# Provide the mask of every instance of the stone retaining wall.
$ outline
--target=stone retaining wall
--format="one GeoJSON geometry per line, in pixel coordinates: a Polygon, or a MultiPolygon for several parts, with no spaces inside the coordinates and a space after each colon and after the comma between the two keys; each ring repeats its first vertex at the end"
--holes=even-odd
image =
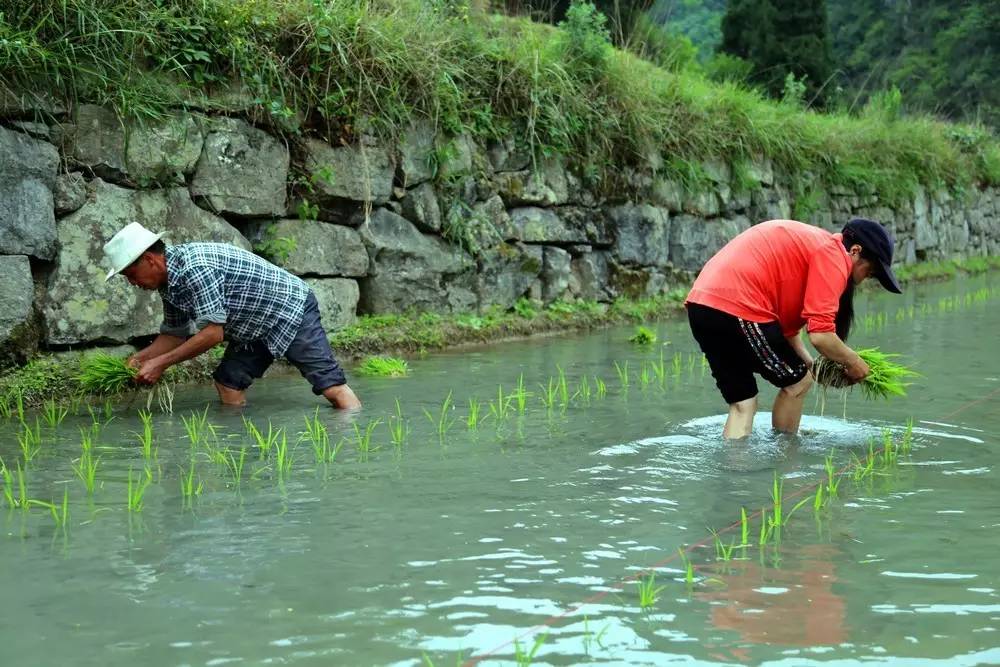
{"type": "MultiPolygon", "coordinates": [[[[83,104],[74,110],[48,109],[47,122],[38,122],[38,108],[6,108],[0,118],[0,365],[23,362],[38,350],[128,343],[157,332],[161,314],[158,298],[117,279],[105,283],[101,249],[105,240],[132,219],[165,234],[169,243],[211,239],[253,249],[308,281],[316,293],[330,331],[352,323],[358,314],[408,311],[464,312],[511,306],[520,298],[611,300],[620,296],[652,296],[688,279],[726,241],[758,220],[792,217],[795,203],[787,175],[779,174],[766,158],[737,166],[707,160],[700,168],[694,189],[657,175],[662,156],[651,155],[647,167],[620,174],[616,193],[600,192],[557,156],[536,161],[513,139],[482,147],[467,136],[443,137],[428,123],[416,123],[391,147],[367,137],[350,146],[334,146],[313,137],[291,144],[241,119],[178,111],[164,119],[142,123],[124,122],[106,109],[83,104]]],[[[1000,253],[1000,190],[975,190],[958,199],[945,191],[919,193],[904,207],[891,210],[872,192],[810,191],[806,221],[834,230],[857,214],[880,220],[895,230],[901,262],[1000,253]]]]}

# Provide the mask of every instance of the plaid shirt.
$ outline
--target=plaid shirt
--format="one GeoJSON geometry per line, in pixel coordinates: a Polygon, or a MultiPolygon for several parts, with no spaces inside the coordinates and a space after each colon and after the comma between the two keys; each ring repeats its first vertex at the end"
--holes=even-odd
{"type": "Polygon", "coordinates": [[[284,354],[299,330],[309,289],[301,279],[247,251],[227,244],[198,242],[170,246],[166,248],[167,284],[159,290],[163,301],[164,319],[160,332],[183,337],[191,334],[191,323],[198,331],[210,323],[224,325],[225,339],[242,343],[263,340],[276,359],[284,354]]]}

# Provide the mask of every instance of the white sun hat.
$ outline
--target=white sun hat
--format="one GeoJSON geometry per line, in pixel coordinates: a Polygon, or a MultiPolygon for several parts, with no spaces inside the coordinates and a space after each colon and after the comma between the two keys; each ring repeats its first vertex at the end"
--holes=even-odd
{"type": "Polygon", "coordinates": [[[165,234],[161,233],[153,233],[138,222],[131,222],[114,235],[103,247],[105,257],[111,268],[106,277],[106,282],[131,264],[165,234]]]}

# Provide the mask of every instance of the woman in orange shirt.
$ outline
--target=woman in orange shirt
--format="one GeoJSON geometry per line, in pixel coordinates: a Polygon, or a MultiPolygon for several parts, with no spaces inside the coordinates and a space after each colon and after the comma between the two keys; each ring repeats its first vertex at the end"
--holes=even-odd
{"type": "Polygon", "coordinates": [[[755,372],[781,389],[773,405],[772,422],[776,430],[793,433],[798,430],[804,398],[812,382],[812,358],[798,334],[805,325],[812,345],[824,356],[843,365],[848,379],[857,383],[869,374],[869,367],[845,342],[853,319],[853,297],[855,286],[873,274],[888,291],[902,293],[891,268],[894,241],[890,233],[879,223],[861,218],[850,221],[839,235],[793,220],[773,220],[756,225],[735,237],[705,264],[686,300],[691,330],[708,360],[718,386],[730,409],[723,436],[738,439],[750,434],[757,406],[755,372]]]}

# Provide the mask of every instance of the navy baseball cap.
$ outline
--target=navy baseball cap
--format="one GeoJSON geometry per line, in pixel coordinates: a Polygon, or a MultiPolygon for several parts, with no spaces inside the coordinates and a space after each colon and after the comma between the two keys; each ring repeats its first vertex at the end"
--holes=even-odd
{"type": "Polygon", "coordinates": [[[891,268],[894,246],[894,239],[892,235],[884,226],[877,222],[862,218],[856,218],[848,222],[843,229],[842,233],[848,247],[856,243],[864,249],[865,255],[874,259],[874,274],[885,289],[894,293],[901,294],[902,290],[891,268]]]}

